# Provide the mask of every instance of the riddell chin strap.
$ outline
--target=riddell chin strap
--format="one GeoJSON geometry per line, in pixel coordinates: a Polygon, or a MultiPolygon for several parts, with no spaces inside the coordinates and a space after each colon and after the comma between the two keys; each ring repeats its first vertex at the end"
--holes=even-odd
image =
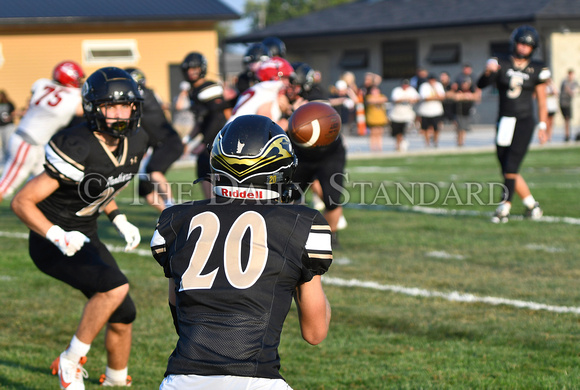
{"type": "Polygon", "coordinates": [[[266,189],[256,188],[252,188],[224,186],[215,186],[213,190],[215,195],[228,198],[239,199],[276,199],[280,198],[280,194],[278,192],[266,189]]]}

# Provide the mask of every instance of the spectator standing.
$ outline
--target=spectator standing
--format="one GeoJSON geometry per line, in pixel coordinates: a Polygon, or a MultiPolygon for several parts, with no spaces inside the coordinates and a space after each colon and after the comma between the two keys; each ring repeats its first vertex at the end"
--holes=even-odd
{"type": "Polygon", "coordinates": [[[43,171],[44,155],[44,148],[52,136],[59,130],[69,125],[75,116],[81,117],[83,113],[81,101],[81,87],[84,77],[84,73],[80,65],[72,61],[63,61],[55,66],[52,73],[52,80],[44,78],[37,80],[32,86],[32,94],[28,109],[19,122],[16,130],[9,139],[9,149],[0,183],[0,202],[7,196],[11,195],[23,182],[31,176],[35,176],[43,171]]]}
{"type": "Polygon", "coordinates": [[[452,83],[450,76],[448,72],[441,72],[439,76],[439,81],[443,87],[445,91],[445,97],[442,102],[443,108],[443,122],[449,124],[456,125],[456,110],[455,93],[458,88],[458,83],[452,83]]]}
{"type": "Polygon", "coordinates": [[[432,141],[433,146],[437,147],[438,145],[439,133],[444,112],[442,102],[445,98],[445,91],[443,85],[437,80],[437,76],[434,74],[429,74],[427,82],[422,83],[418,91],[421,97],[421,101],[419,105],[418,112],[421,118],[421,131],[424,136],[426,147],[430,146],[432,141]]]}
{"type": "Polygon", "coordinates": [[[464,63],[462,68],[462,72],[455,78],[454,83],[458,86],[461,84],[467,79],[473,80],[473,69],[471,64],[469,63],[464,63]]]}
{"type": "Polygon", "coordinates": [[[480,90],[473,85],[471,78],[463,77],[461,80],[461,84],[458,85],[458,90],[454,93],[456,108],[456,121],[457,143],[458,146],[463,146],[465,142],[465,134],[472,129],[473,115],[475,109],[475,105],[480,102],[480,97],[481,95],[480,90]]]}
{"type": "Polygon", "coordinates": [[[365,98],[365,105],[366,123],[370,131],[370,135],[369,139],[370,143],[370,151],[383,151],[383,138],[385,127],[388,123],[388,120],[386,110],[386,105],[388,98],[381,92],[379,87],[375,85],[376,86],[371,86],[365,98]]]}
{"type": "Polygon", "coordinates": [[[567,75],[566,79],[562,81],[560,89],[560,98],[559,100],[560,108],[565,124],[565,142],[570,141],[571,135],[571,120],[573,117],[573,100],[574,96],[577,92],[578,88],[578,83],[575,78],[575,73],[573,69],[569,69],[567,75]]]}
{"type": "Polygon", "coordinates": [[[546,82],[546,101],[548,116],[547,115],[546,127],[547,125],[546,131],[547,137],[546,142],[550,142],[552,140],[554,119],[555,115],[558,111],[559,104],[558,99],[559,94],[556,86],[555,86],[552,78],[549,78],[546,82]]]}
{"type": "Polygon", "coordinates": [[[495,84],[499,94],[499,104],[496,143],[497,155],[504,180],[502,199],[490,221],[494,223],[504,223],[508,221],[512,205],[513,194],[517,193],[525,206],[525,216],[532,219],[540,219],[543,213],[539,204],[532,195],[526,182],[519,172],[520,166],[526,154],[536,128],[541,142],[545,142],[547,113],[545,82],[550,76],[550,71],[542,62],[531,59],[534,50],[539,46],[540,38],[536,30],[529,25],[521,25],[513,31],[510,38],[511,54],[508,58],[492,58],[487,61],[484,73],[480,77],[477,84],[480,89],[495,84]],[[534,95],[537,100],[539,122],[536,126],[534,105],[533,103],[534,95]]]}
{"type": "MultiPolygon", "coordinates": [[[[329,96],[329,100],[331,104],[339,114],[341,118],[343,131],[347,133],[356,134],[357,132],[355,124],[353,120],[356,106],[359,99],[355,91],[350,88],[345,80],[340,79],[336,81],[334,88],[332,88],[329,96]]],[[[363,114],[364,112],[364,102],[363,104],[363,114]]],[[[366,122],[364,126],[366,127],[366,122]]]]}
{"type": "Polygon", "coordinates": [[[7,157],[8,153],[8,142],[10,137],[15,129],[14,121],[15,119],[15,107],[13,103],[4,90],[0,90],[0,141],[2,145],[2,154],[0,159],[0,163],[4,163],[7,157]]]}
{"type": "Polygon", "coordinates": [[[225,126],[214,141],[210,160],[215,183],[215,199],[192,202],[172,207],[162,213],[151,241],[153,255],[169,280],[169,301],[179,339],[170,358],[159,390],[227,389],[291,389],[280,374],[280,357],[278,351],[282,329],[293,299],[296,303],[301,333],[304,340],[313,345],[323,342],[328,332],[332,310],[321,285],[321,275],[327,271],[332,261],[329,226],[319,212],[300,205],[285,205],[296,161],[290,141],[283,129],[264,116],[246,115],[237,118],[225,126]],[[212,271],[205,276],[199,274],[196,264],[212,271]],[[271,150],[278,150],[276,159],[271,157],[271,150]],[[272,185],[271,177],[277,177],[279,181],[272,185]]]}
{"type": "Polygon", "coordinates": [[[349,108],[349,116],[348,121],[342,124],[347,123],[347,129],[352,129],[356,126],[356,132],[359,136],[363,136],[367,134],[364,100],[364,94],[362,90],[357,87],[355,74],[347,70],[341,75],[340,79],[346,83],[347,87],[347,94],[354,103],[354,107],[349,108]]]}
{"type": "Polygon", "coordinates": [[[135,249],[140,241],[140,232],[117,208],[114,198],[138,172],[139,164],[147,148],[147,133],[137,130],[141,112],[141,93],[131,76],[119,68],[110,67],[97,70],[88,78],[83,87],[83,104],[86,122],[63,130],[55,134],[47,145],[45,170],[26,184],[15,196],[11,204],[13,211],[30,228],[29,245],[30,256],[39,270],[81,291],[88,299],[81,316],[77,329],[68,346],[52,364],[53,374],[58,374],[61,389],[85,390],[83,378],[88,376],[83,365],[93,342],[101,330],[105,327],[105,346],[107,353],[107,368],[101,379],[102,386],[130,386],[131,378],[127,375],[131,346],[132,323],[136,316],[135,306],[129,294],[129,282],[107,248],[99,239],[97,220],[103,210],[127,243],[125,251],[135,249]]]}
{"type": "MultiPolygon", "coordinates": [[[[421,85],[428,80],[429,73],[427,69],[423,67],[418,67],[416,73],[410,80],[410,86],[417,90],[418,92],[421,85]]],[[[421,129],[421,115],[417,114],[415,120],[415,125],[417,129],[421,129]]],[[[415,107],[417,113],[418,113],[419,106],[415,107]]]]}
{"type": "Polygon", "coordinates": [[[407,127],[415,121],[415,112],[413,108],[416,103],[420,100],[420,96],[416,89],[411,86],[408,79],[404,79],[398,87],[394,88],[391,94],[391,99],[392,107],[389,113],[390,123],[391,121],[392,136],[395,137],[397,151],[406,151],[408,147],[408,142],[405,138],[405,132],[407,127]]]}
{"type": "Polygon", "coordinates": [[[369,92],[372,87],[376,86],[380,86],[380,85],[382,81],[382,77],[379,75],[372,72],[366,72],[364,76],[363,83],[359,88],[360,92],[361,90],[364,97],[365,96],[370,93],[369,92]]]}
{"type": "Polygon", "coordinates": [[[418,69],[417,67],[416,73],[410,80],[410,86],[414,88],[418,91],[421,85],[422,84],[428,80],[429,73],[427,69],[423,67],[419,67],[418,69]]]}

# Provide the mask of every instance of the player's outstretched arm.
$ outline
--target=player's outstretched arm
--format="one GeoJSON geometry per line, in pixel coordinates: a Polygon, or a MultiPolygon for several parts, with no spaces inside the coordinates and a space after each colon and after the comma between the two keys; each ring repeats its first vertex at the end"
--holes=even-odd
{"type": "Polygon", "coordinates": [[[331,308],[322,287],[320,275],[315,275],[312,280],[297,287],[297,292],[295,299],[298,309],[298,313],[302,336],[304,340],[313,345],[320,344],[326,337],[328,332],[331,316],[331,308]]]}

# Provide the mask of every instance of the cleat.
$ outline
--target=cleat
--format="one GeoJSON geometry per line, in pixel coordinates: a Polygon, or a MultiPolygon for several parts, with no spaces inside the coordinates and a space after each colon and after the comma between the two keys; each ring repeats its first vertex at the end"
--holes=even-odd
{"type": "Polygon", "coordinates": [[[537,201],[531,209],[526,209],[524,216],[526,218],[528,218],[532,220],[539,220],[543,215],[543,211],[540,207],[538,202],[537,201]]]}
{"type": "Polygon", "coordinates": [[[108,387],[131,387],[132,383],[132,378],[128,374],[125,381],[117,382],[113,381],[109,378],[106,377],[106,374],[102,374],[99,380],[101,386],[108,387]]]}
{"type": "Polygon", "coordinates": [[[511,205],[507,206],[505,203],[501,203],[497,208],[493,215],[491,219],[491,222],[496,224],[503,223],[507,223],[509,219],[509,214],[511,206],[511,205]]]}
{"type": "Polygon", "coordinates": [[[51,366],[52,374],[59,376],[59,384],[61,389],[66,390],[84,390],[85,388],[83,378],[88,378],[88,373],[83,367],[87,360],[87,358],[83,357],[76,363],[64,357],[65,352],[64,352],[52,362],[51,366]]]}
{"type": "Polygon", "coordinates": [[[497,215],[497,213],[496,213],[492,216],[491,221],[491,222],[496,224],[503,223],[507,223],[509,219],[509,215],[501,216],[502,215],[497,215]]]}

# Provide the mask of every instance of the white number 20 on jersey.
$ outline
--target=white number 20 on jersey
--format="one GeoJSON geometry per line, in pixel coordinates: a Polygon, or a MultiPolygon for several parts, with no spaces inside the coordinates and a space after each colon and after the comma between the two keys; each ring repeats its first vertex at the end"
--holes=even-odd
{"type": "MultiPolygon", "coordinates": [[[[232,286],[238,289],[246,289],[254,285],[264,271],[268,256],[266,220],[259,214],[252,211],[248,211],[239,216],[230,228],[224,243],[223,260],[223,266],[227,279],[232,286]],[[244,270],[242,263],[242,240],[248,229],[251,236],[249,258],[244,270]]],[[[213,212],[204,212],[193,217],[189,225],[188,237],[194,229],[201,228],[201,233],[193,253],[188,267],[182,276],[181,284],[178,291],[196,289],[211,289],[220,267],[209,272],[202,274],[214,247],[220,231],[220,220],[213,212]]]]}

